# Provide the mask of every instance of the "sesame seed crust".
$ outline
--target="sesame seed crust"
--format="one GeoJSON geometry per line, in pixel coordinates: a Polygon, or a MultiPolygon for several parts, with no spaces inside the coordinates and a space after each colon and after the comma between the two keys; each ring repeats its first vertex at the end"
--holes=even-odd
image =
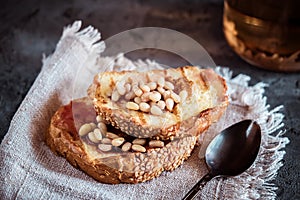
{"type": "Polygon", "coordinates": [[[144,77],[148,80],[140,80],[135,84],[131,78],[128,83],[115,78],[133,73],[136,77],[140,72],[105,72],[105,77],[100,78],[101,74],[96,75],[94,81],[88,91],[89,98],[76,99],[69,104],[61,107],[52,117],[49,130],[46,134],[46,142],[50,149],[58,155],[65,157],[73,166],[80,169],[98,181],[111,184],[126,183],[137,183],[147,181],[159,176],[164,171],[172,171],[182,164],[191,154],[196,144],[199,135],[203,136],[210,125],[219,119],[225,110],[228,104],[227,90],[225,80],[211,70],[202,70],[189,66],[176,69],[150,71],[138,77],[144,77]],[[155,116],[149,115],[156,101],[161,103],[156,105],[162,112],[161,116],[158,108],[155,112],[155,116]],[[144,93],[154,92],[150,90],[159,90],[161,95],[154,95],[148,98],[144,93]],[[168,109],[165,102],[166,98],[173,98],[174,105],[168,104],[168,109]],[[139,111],[142,100],[150,106],[150,112],[144,104],[139,111]],[[203,95],[201,100],[191,95],[196,93],[203,95]],[[213,104],[206,104],[206,100],[212,100],[213,104]],[[125,106],[128,101],[136,102],[129,105],[125,106]],[[193,104],[202,108],[194,109],[193,104]],[[176,118],[165,117],[172,115],[176,118]],[[153,77],[158,76],[157,81],[153,77]]]}
{"type": "MultiPolygon", "coordinates": [[[[96,151],[97,146],[84,141],[75,129],[70,128],[74,122],[70,118],[66,118],[66,113],[70,112],[71,104],[59,108],[52,118],[49,130],[46,135],[46,142],[52,151],[58,155],[65,157],[73,166],[80,169],[95,179],[100,182],[112,184],[125,183],[135,183],[144,182],[159,176],[164,171],[170,171],[174,170],[179,166],[191,155],[197,140],[197,136],[190,136],[179,139],[174,139],[173,141],[169,141],[162,147],[153,147],[145,146],[147,152],[123,151],[118,151],[107,153],[103,151],[96,151]],[[96,152],[97,156],[94,156],[96,152]]],[[[81,104],[81,107],[93,107],[86,98],[73,101],[72,104],[81,104]]],[[[88,113],[78,119],[80,126],[90,123],[92,121],[86,121],[83,119],[91,119],[91,113],[88,113]]],[[[102,149],[111,148],[108,143],[104,145],[100,145],[102,149]]],[[[96,123],[95,119],[92,123],[96,123]]]]}

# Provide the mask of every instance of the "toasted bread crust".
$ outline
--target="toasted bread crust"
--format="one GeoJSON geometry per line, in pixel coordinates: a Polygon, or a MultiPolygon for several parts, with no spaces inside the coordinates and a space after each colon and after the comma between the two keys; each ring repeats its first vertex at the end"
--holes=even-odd
{"type": "MultiPolygon", "coordinates": [[[[166,146],[160,149],[148,149],[146,153],[133,152],[119,153],[112,157],[92,159],[85,149],[82,141],[79,137],[76,131],[74,120],[70,112],[70,108],[75,104],[79,105],[84,109],[90,110],[92,104],[85,98],[74,101],[70,104],[60,107],[52,118],[49,130],[46,135],[46,142],[50,149],[58,155],[65,157],[73,166],[80,169],[98,181],[104,183],[114,184],[123,183],[134,183],[143,182],[154,178],[160,175],[165,170],[171,171],[177,168],[185,160],[189,157],[196,143],[197,137],[193,136],[187,137],[169,142],[166,146]],[[149,160],[151,160],[151,164],[154,165],[160,162],[157,166],[146,171],[142,167],[149,165],[149,160]],[[154,156],[161,153],[160,158],[154,156]],[[173,150],[180,147],[179,151],[175,151],[173,150]],[[136,163],[138,159],[141,163],[136,163]],[[142,157],[145,160],[141,160],[142,157]]],[[[93,117],[94,113],[85,113],[83,118],[87,119],[93,117]]],[[[81,124],[85,123],[84,119],[81,123],[81,124]]]]}
{"type": "MultiPolygon", "coordinates": [[[[227,88],[225,80],[210,69],[200,69],[196,67],[187,66],[180,68],[162,71],[156,70],[150,72],[153,74],[157,73],[170,74],[179,74],[179,78],[173,80],[174,83],[182,82],[177,86],[184,87],[180,89],[188,90],[189,95],[194,95],[192,89],[192,84],[196,85],[199,90],[207,92],[209,97],[210,105],[207,106],[193,116],[183,120],[175,121],[172,123],[165,123],[169,125],[159,126],[154,126],[157,124],[149,124],[148,120],[150,119],[149,114],[138,111],[128,111],[122,108],[121,109],[108,98],[106,97],[105,93],[111,93],[117,82],[114,78],[118,79],[118,80],[127,75],[134,74],[135,76],[139,76],[139,72],[105,72],[96,76],[93,83],[89,89],[89,97],[94,100],[95,109],[99,115],[100,115],[110,123],[117,128],[128,134],[133,135],[136,137],[144,138],[156,136],[158,138],[164,140],[175,137],[182,137],[183,132],[178,130],[182,129],[187,122],[193,121],[193,117],[202,116],[206,113],[206,110],[214,110],[222,114],[228,105],[227,88]],[[107,105],[116,105],[116,109],[115,109],[107,105]],[[109,79],[109,85],[107,82],[109,79]],[[183,79],[186,81],[181,81],[183,79]]],[[[208,122],[207,127],[212,123],[218,120],[220,115],[210,115],[211,117],[206,121],[208,122]]],[[[202,103],[207,103],[205,97],[202,103]]],[[[183,116],[190,113],[187,111],[183,116]]],[[[175,118],[178,118],[179,112],[175,118]]],[[[160,121],[164,121],[163,117],[160,121]]],[[[200,107],[202,102],[200,101],[200,107]]]]}
{"type": "MultiPolygon", "coordinates": [[[[128,123],[128,127],[139,130],[144,128],[141,124],[133,120],[128,119],[117,112],[113,112],[100,104],[100,102],[94,105],[90,98],[77,99],[66,105],[59,108],[52,118],[48,132],[46,134],[46,142],[50,149],[58,155],[65,157],[73,166],[80,169],[92,177],[99,182],[112,184],[125,183],[137,183],[147,181],[159,176],[165,170],[170,171],[174,170],[188,158],[193,150],[199,135],[204,133],[212,123],[216,122],[224,112],[228,104],[228,99],[226,93],[227,88],[224,79],[218,76],[211,70],[207,70],[201,76],[200,82],[204,88],[208,88],[212,86],[216,91],[214,106],[204,109],[196,115],[171,126],[158,129],[160,134],[153,136],[165,142],[163,148],[154,148],[146,147],[146,153],[131,151],[125,152],[119,151],[107,153],[98,151],[97,146],[86,143],[78,133],[79,128],[86,123],[95,122],[96,114],[101,114],[108,126],[112,126],[119,128],[120,121],[128,123]],[[173,139],[169,140],[172,135],[173,139]]],[[[95,83],[90,88],[89,94],[95,93],[99,83],[95,83]]],[[[116,129],[116,134],[121,131],[116,129]]],[[[139,135],[134,136],[139,138],[139,135]]],[[[127,134],[126,132],[121,134],[127,134]]]]}

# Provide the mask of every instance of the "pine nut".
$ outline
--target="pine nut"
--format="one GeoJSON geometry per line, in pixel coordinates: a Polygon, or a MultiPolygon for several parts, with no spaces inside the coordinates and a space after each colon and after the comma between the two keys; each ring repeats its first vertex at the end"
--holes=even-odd
{"type": "Polygon", "coordinates": [[[119,136],[111,132],[107,132],[106,135],[107,138],[114,139],[119,137],[119,136]]]}
{"type": "Polygon", "coordinates": [[[151,140],[149,143],[149,147],[156,148],[160,148],[164,147],[164,142],[159,140],[151,140]]]}
{"type": "Polygon", "coordinates": [[[135,94],[135,95],[139,97],[140,96],[143,94],[143,91],[136,85],[133,86],[133,91],[135,94]]]}
{"type": "Polygon", "coordinates": [[[126,108],[132,110],[139,110],[139,105],[137,103],[131,102],[127,102],[126,104],[126,108]]]}
{"type": "Polygon", "coordinates": [[[171,91],[168,90],[164,92],[163,95],[164,100],[165,100],[169,98],[170,98],[171,94],[171,91]]]}
{"type": "Polygon", "coordinates": [[[130,150],[132,145],[130,142],[126,142],[122,147],[122,149],[121,147],[122,151],[126,151],[125,152],[130,150]]]}
{"type": "Polygon", "coordinates": [[[162,94],[164,94],[165,90],[163,87],[159,86],[160,87],[157,87],[158,92],[162,94]]]}
{"type": "Polygon", "coordinates": [[[150,100],[150,94],[152,93],[148,92],[145,92],[147,93],[144,93],[141,97],[142,102],[146,102],[150,100]]]}
{"type": "Polygon", "coordinates": [[[164,101],[161,100],[157,102],[157,106],[161,109],[164,110],[166,105],[164,101]]]}
{"type": "Polygon", "coordinates": [[[133,144],[144,145],[146,144],[146,139],[141,138],[137,138],[132,141],[133,144]]]}
{"type": "Polygon", "coordinates": [[[80,131],[78,131],[80,136],[84,136],[90,132],[91,130],[92,132],[92,126],[89,124],[85,124],[81,126],[79,130],[80,131]]]}
{"type": "Polygon", "coordinates": [[[145,85],[144,81],[140,80],[138,84],[139,86],[140,87],[144,85],[145,85]]]}
{"type": "Polygon", "coordinates": [[[125,87],[127,93],[130,92],[131,88],[131,84],[129,83],[127,83],[126,82],[125,87]]]}
{"type": "Polygon", "coordinates": [[[103,120],[102,116],[98,115],[96,116],[96,120],[98,123],[103,121],[103,120]]]}
{"type": "Polygon", "coordinates": [[[115,102],[119,100],[120,96],[121,95],[117,92],[119,91],[114,90],[111,97],[111,100],[115,102]]]}
{"type": "Polygon", "coordinates": [[[165,88],[168,90],[174,90],[174,86],[171,82],[167,81],[166,81],[164,85],[164,89],[165,88]]]}
{"type": "Polygon", "coordinates": [[[149,112],[150,110],[150,105],[147,103],[143,102],[142,101],[139,105],[141,111],[145,112],[149,112]]]}
{"type": "Polygon", "coordinates": [[[116,84],[116,88],[118,92],[120,95],[124,95],[126,93],[126,89],[124,85],[124,81],[120,81],[116,84]]]}
{"type": "Polygon", "coordinates": [[[112,140],[108,138],[103,138],[101,141],[102,144],[111,144],[112,142],[112,140]]]}
{"type": "Polygon", "coordinates": [[[125,140],[123,137],[119,137],[112,140],[112,145],[117,147],[122,145],[125,140]]]}
{"type": "Polygon", "coordinates": [[[150,92],[150,87],[147,85],[142,85],[141,84],[140,89],[145,92],[150,92]]]}
{"type": "Polygon", "coordinates": [[[157,106],[155,105],[153,105],[150,110],[151,114],[159,116],[163,114],[162,110],[157,106]]]}
{"type": "Polygon", "coordinates": [[[134,100],[135,103],[140,104],[142,101],[140,97],[135,97],[134,100]]]}
{"type": "Polygon", "coordinates": [[[90,123],[91,128],[94,129],[98,126],[96,124],[92,122],[93,123],[90,123]]]}
{"type": "Polygon", "coordinates": [[[165,81],[164,77],[159,77],[157,81],[158,85],[162,87],[164,87],[165,83],[165,81]]]}
{"type": "Polygon", "coordinates": [[[99,144],[98,147],[100,150],[106,152],[112,150],[112,145],[108,144],[99,144]]]}
{"type": "Polygon", "coordinates": [[[140,145],[136,144],[134,144],[134,146],[133,144],[131,148],[135,151],[140,152],[146,152],[146,148],[140,145]]]}
{"type": "Polygon", "coordinates": [[[181,90],[183,91],[180,91],[179,95],[181,99],[181,102],[185,101],[188,95],[188,94],[186,90],[181,90]]]}
{"type": "Polygon", "coordinates": [[[171,92],[171,97],[174,101],[176,103],[180,103],[180,96],[175,93],[176,92],[171,92]]]}
{"type": "Polygon", "coordinates": [[[101,140],[98,140],[95,136],[94,132],[89,132],[88,134],[88,138],[91,142],[96,143],[97,143],[101,140]]]}
{"type": "Polygon", "coordinates": [[[155,91],[151,92],[149,96],[150,100],[153,100],[151,101],[156,102],[160,100],[161,98],[161,94],[159,92],[155,91]]]}
{"type": "Polygon", "coordinates": [[[157,83],[155,82],[151,82],[149,83],[148,84],[148,85],[150,89],[151,90],[155,90],[157,87],[157,83]]]}
{"type": "Polygon", "coordinates": [[[157,105],[156,102],[150,101],[149,105],[150,103],[150,107],[155,106],[153,105],[157,105]]]}
{"type": "Polygon", "coordinates": [[[94,132],[93,130],[95,138],[100,141],[101,139],[102,141],[102,136],[101,132],[99,128],[95,128],[97,129],[94,129],[94,132]]]}
{"type": "Polygon", "coordinates": [[[127,100],[130,100],[134,98],[135,97],[135,93],[133,91],[129,91],[125,96],[126,101],[127,100]]]}
{"type": "Polygon", "coordinates": [[[98,127],[103,135],[105,135],[107,131],[107,127],[105,123],[101,122],[99,122],[98,125],[98,127]]]}
{"type": "Polygon", "coordinates": [[[174,106],[174,102],[173,99],[169,98],[166,100],[166,107],[169,111],[173,111],[172,110],[174,106]]]}

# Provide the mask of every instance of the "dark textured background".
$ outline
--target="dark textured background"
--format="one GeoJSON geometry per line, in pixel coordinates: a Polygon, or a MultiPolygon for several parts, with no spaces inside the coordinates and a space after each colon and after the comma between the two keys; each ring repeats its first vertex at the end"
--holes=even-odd
{"type": "MultiPolygon", "coordinates": [[[[292,141],[286,148],[286,154],[283,161],[284,166],[280,170],[274,182],[279,188],[277,191],[278,199],[300,199],[300,166],[299,162],[300,156],[300,73],[275,73],[256,68],[244,62],[228,47],[222,32],[222,22],[223,2],[219,0],[180,1],[176,0],[162,1],[124,1],[120,0],[112,1],[108,0],[100,1],[93,0],[83,1],[61,1],[57,0],[47,1],[29,0],[31,1],[14,0],[1,2],[0,15],[0,108],[0,139],[2,140],[6,133],[11,119],[33,83],[41,68],[42,53],[48,55],[53,52],[61,34],[63,27],[77,19],[83,20],[84,26],[92,25],[101,30],[104,39],[118,33],[132,28],[146,26],[154,26],[174,29],[192,37],[204,46],[218,65],[229,66],[235,74],[242,73],[252,76],[251,85],[261,81],[270,85],[266,90],[266,94],[271,109],[279,105],[284,105],[282,112],[286,115],[284,120],[287,137],[292,141]]],[[[153,57],[160,55],[149,52],[153,57]]]]}

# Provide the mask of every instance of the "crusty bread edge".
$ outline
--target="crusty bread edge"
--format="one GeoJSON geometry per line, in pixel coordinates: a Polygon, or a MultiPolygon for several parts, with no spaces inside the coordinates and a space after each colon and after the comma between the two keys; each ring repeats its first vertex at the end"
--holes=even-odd
{"type": "MultiPolygon", "coordinates": [[[[99,102],[95,99],[92,98],[93,94],[95,95],[97,92],[97,85],[99,86],[95,75],[94,83],[89,87],[88,92],[89,96],[94,100],[94,107],[97,113],[103,117],[110,124],[126,133],[130,132],[130,135],[137,137],[151,137],[156,135],[159,139],[166,140],[172,137],[181,137],[180,132],[180,123],[175,124],[168,127],[164,127],[159,129],[147,128],[125,117],[122,117],[123,113],[114,111],[105,107],[100,106],[102,102],[99,102]],[[128,131],[127,127],[132,127],[134,131],[128,131]]],[[[218,86],[222,86],[222,91],[217,98],[219,103],[219,104],[212,108],[207,109],[202,111],[199,115],[200,119],[203,116],[207,118],[205,122],[209,124],[201,125],[202,130],[197,131],[198,135],[208,128],[212,123],[217,121],[224,112],[229,103],[227,93],[227,85],[225,79],[218,75],[217,77],[219,85],[218,86]],[[218,115],[207,115],[208,111],[219,113],[218,115]]],[[[208,77],[205,77],[209,80],[209,74],[217,75],[212,69],[207,69],[208,74],[206,74],[208,77]]],[[[126,73],[125,71],[120,73],[126,73]]],[[[187,67],[192,67],[190,66],[184,66],[187,67]]],[[[185,120],[189,121],[190,119],[185,120]]]]}
{"type": "MultiPolygon", "coordinates": [[[[197,140],[197,137],[192,136],[188,137],[189,143],[183,154],[177,154],[173,156],[173,160],[156,169],[153,171],[145,173],[141,173],[138,171],[132,172],[120,171],[117,169],[106,165],[100,160],[91,160],[85,151],[82,142],[79,140],[74,141],[69,132],[56,127],[54,121],[60,119],[59,115],[63,108],[60,108],[54,115],[51,120],[51,123],[47,133],[46,134],[46,143],[50,148],[56,155],[64,157],[72,166],[81,170],[98,181],[104,183],[112,184],[125,183],[137,183],[147,181],[159,176],[163,171],[171,171],[175,169],[180,165],[188,158],[193,150],[197,140]]],[[[162,147],[172,152],[171,145],[162,147]]],[[[138,157],[144,153],[130,153],[138,157]]],[[[174,141],[169,144],[174,143],[173,147],[178,145],[174,141]]],[[[175,141],[184,141],[182,139],[175,141]]]]}

